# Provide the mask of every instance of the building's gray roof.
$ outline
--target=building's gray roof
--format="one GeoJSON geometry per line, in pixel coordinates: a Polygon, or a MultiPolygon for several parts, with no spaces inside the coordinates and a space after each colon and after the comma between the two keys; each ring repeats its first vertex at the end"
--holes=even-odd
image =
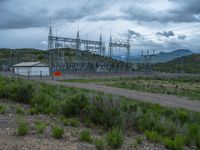
{"type": "Polygon", "coordinates": [[[32,66],[39,67],[49,67],[49,65],[45,63],[37,62],[24,62],[17,64],[13,65],[13,67],[34,67],[32,66]]]}

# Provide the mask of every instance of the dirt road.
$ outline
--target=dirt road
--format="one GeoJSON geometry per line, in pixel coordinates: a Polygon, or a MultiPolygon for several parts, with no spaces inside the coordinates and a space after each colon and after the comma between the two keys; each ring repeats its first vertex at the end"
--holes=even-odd
{"type": "Polygon", "coordinates": [[[122,96],[140,101],[152,103],[156,104],[160,104],[161,106],[165,106],[178,108],[182,108],[187,109],[192,111],[196,111],[200,112],[200,101],[196,100],[188,100],[188,99],[184,97],[180,97],[169,95],[158,94],[141,92],[136,91],[132,90],[123,89],[105,86],[103,85],[92,84],[80,83],[73,83],[54,81],[43,81],[49,84],[57,85],[61,85],[69,87],[73,87],[91,90],[98,91],[115,95],[122,96]]]}

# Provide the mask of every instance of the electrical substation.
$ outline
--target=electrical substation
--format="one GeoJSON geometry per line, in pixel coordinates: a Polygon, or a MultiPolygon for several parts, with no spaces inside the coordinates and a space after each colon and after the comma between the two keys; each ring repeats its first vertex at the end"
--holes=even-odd
{"type": "Polygon", "coordinates": [[[49,32],[48,40],[49,62],[52,72],[56,71],[67,72],[67,71],[74,72],[124,72],[131,71],[131,63],[129,62],[130,52],[130,48],[131,48],[130,44],[129,39],[124,40],[114,39],[113,40],[111,35],[110,38],[108,49],[106,49],[106,44],[103,40],[102,34],[100,34],[98,41],[81,39],[79,31],[78,30],[76,38],[69,38],[53,36],[52,27],[50,27],[49,32]],[[124,59],[120,60],[123,55],[124,59]],[[71,54],[69,57],[69,52],[71,54]]]}

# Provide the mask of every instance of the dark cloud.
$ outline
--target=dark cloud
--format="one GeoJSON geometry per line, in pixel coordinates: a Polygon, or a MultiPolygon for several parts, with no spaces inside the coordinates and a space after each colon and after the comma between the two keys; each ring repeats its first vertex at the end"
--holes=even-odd
{"type": "Polygon", "coordinates": [[[186,35],[179,35],[178,38],[180,40],[185,40],[186,39],[186,35]]]}
{"type": "Polygon", "coordinates": [[[128,30],[124,33],[120,34],[122,37],[126,37],[130,39],[144,39],[144,36],[142,35],[138,32],[132,30],[128,30]]]}
{"type": "Polygon", "coordinates": [[[104,8],[105,4],[106,4],[106,0],[100,1],[102,2],[91,1],[84,11],[83,11],[79,13],[81,9],[86,3],[80,0],[75,2],[75,1],[68,2],[64,1],[58,1],[59,5],[54,5],[52,4],[56,1],[50,0],[48,1],[50,5],[42,5],[47,3],[43,0],[39,1],[39,0],[32,1],[20,0],[0,0],[0,19],[1,17],[0,26],[0,30],[3,29],[20,29],[24,28],[43,27],[48,27],[49,25],[49,20],[51,16],[54,22],[58,22],[64,20],[64,21],[73,22],[76,20],[95,15],[100,9],[104,8]]]}
{"type": "Polygon", "coordinates": [[[157,32],[156,34],[157,36],[161,36],[169,38],[170,37],[175,36],[174,32],[172,31],[165,31],[161,32],[157,32]]]}
{"type": "Polygon", "coordinates": [[[150,9],[142,7],[137,8],[137,12],[133,5],[126,8],[122,8],[120,12],[124,13],[124,19],[142,21],[147,22],[152,21],[164,23],[171,22],[179,23],[192,22],[200,22],[200,18],[198,16],[200,13],[199,0],[169,0],[169,2],[173,3],[174,7],[168,10],[162,10],[164,11],[154,9],[150,9]]]}

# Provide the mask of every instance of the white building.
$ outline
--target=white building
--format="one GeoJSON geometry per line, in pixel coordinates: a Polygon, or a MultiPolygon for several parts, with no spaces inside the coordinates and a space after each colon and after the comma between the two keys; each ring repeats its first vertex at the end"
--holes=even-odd
{"type": "Polygon", "coordinates": [[[44,63],[38,62],[25,62],[21,63],[18,64],[14,65],[13,64],[14,74],[18,75],[29,76],[49,76],[50,74],[50,69],[49,65],[44,63]]]}

